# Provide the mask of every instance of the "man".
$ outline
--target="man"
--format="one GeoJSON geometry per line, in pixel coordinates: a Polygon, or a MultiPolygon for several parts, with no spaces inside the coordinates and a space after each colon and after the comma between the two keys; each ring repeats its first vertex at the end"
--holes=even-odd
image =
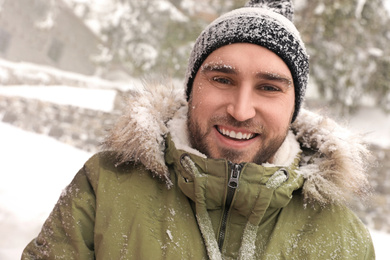
{"type": "Polygon", "coordinates": [[[95,155],[88,161],[62,195],[38,236],[24,250],[22,259],[95,259],[374,259],[374,251],[369,233],[360,221],[345,205],[352,196],[366,194],[368,185],[364,169],[369,153],[349,133],[330,120],[300,109],[308,79],[308,57],[299,35],[291,21],[292,9],[290,1],[250,1],[245,8],[232,11],[219,18],[207,27],[198,38],[192,52],[186,77],[186,101],[182,92],[163,85],[150,86],[131,98],[126,112],[113,129],[105,143],[108,151],[95,155]]]}

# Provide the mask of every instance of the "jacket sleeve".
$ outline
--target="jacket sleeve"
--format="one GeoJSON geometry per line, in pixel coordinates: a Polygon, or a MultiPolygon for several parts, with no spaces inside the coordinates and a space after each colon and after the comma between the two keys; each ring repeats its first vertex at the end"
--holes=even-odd
{"type": "Polygon", "coordinates": [[[85,166],[76,175],[72,182],[66,188],[61,195],[53,210],[48,218],[45,222],[38,236],[29,243],[22,253],[22,259],[94,259],[94,235],[93,235],[95,216],[95,194],[90,181],[87,176],[85,166]]]}
{"type": "MultiPolygon", "coordinates": [[[[371,260],[376,259],[374,246],[373,243],[371,236],[369,234],[369,238],[367,243],[368,243],[366,251],[365,258],[363,259],[367,260],[371,260]]],[[[368,231],[367,231],[368,233],[370,232],[368,231]]]]}

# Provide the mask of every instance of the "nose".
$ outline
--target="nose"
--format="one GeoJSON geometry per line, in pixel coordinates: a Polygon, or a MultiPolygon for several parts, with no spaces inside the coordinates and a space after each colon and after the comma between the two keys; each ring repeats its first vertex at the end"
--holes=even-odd
{"type": "Polygon", "coordinates": [[[227,109],[227,113],[229,114],[237,120],[242,122],[252,118],[256,116],[256,111],[254,105],[253,95],[251,87],[246,87],[242,86],[237,92],[232,95],[235,95],[231,97],[231,102],[228,104],[227,109]]]}

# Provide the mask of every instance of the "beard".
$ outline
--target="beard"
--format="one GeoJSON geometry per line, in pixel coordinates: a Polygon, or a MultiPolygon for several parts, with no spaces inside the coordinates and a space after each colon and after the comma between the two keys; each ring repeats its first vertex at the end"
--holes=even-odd
{"type": "Polygon", "coordinates": [[[205,155],[209,158],[218,159],[225,159],[235,163],[250,162],[255,163],[260,165],[266,162],[270,162],[286,138],[288,131],[288,126],[283,135],[270,139],[268,137],[267,131],[263,125],[251,119],[242,122],[235,119],[231,115],[217,116],[213,116],[207,123],[207,129],[202,129],[199,123],[198,123],[189,108],[187,123],[189,134],[190,143],[192,147],[205,155]],[[210,138],[210,134],[214,127],[221,124],[239,128],[244,128],[255,133],[261,134],[262,144],[258,146],[258,150],[250,154],[246,151],[239,151],[241,150],[212,146],[210,138]]]}

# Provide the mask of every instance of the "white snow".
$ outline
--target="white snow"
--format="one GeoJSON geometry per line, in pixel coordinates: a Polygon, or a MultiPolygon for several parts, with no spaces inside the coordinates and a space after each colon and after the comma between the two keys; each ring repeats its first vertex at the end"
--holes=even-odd
{"type": "MultiPolygon", "coordinates": [[[[377,146],[385,148],[390,148],[390,113],[386,113],[376,105],[376,101],[374,99],[367,97],[363,97],[363,101],[364,107],[358,108],[356,112],[348,116],[338,116],[332,109],[332,107],[326,106],[320,108],[318,113],[328,116],[337,122],[351,130],[352,132],[362,136],[365,142],[377,145],[377,146]]],[[[314,81],[310,81],[310,85],[307,90],[306,97],[309,100],[317,100],[322,103],[318,89],[314,81]]]]}
{"type": "Polygon", "coordinates": [[[316,10],[315,8],[314,12],[316,15],[321,15],[325,10],[325,4],[321,3],[316,7],[316,10]]]}
{"type": "Polygon", "coordinates": [[[53,13],[49,12],[46,16],[44,20],[35,22],[35,26],[39,29],[44,30],[48,30],[52,29],[55,24],[54,17],[53,18],[53,13]]]}
{"type": "Polygon", "coordinates": [[[37,99],[62,105],[69,105],[108,112],[112,111],[116,95],[116,91],[112,89],[94,89],[64,86],[11,86],[1,87],[0,85],[0,95],[9,96],[17,96],[26,98],[37,99]]]}
{"type": "Polygon", "coordinates": [[[38,233],[40,228],[54,206],[62,191],[74,176],[91,154],[59,142],[49,137],[27,132],[0,122],[0,158],[2,158],[0,166],[1,177],[0,186],[0,259],[5,260],[19,259],[23,249],[38,233]]]}
{"type": "Polygon", "coordinates": [[[363,139],[368,142],[385,148],[390,148],[390,114],[387,114],[378,108],[372,107],[366,107],[358,110],[349,120],[349,125],[352,131],[363,135],[363,139]]]}
{"type": "Polygon", "coordinates": [[[368,51],[369,54],[375,57],[382,57],[384,55],[384,51],[378,48],[369,48],[368,51]]]}
{"type": "Polygon", "coordinates": [[[383,232],[374,230],[370,230],[375,249],[376,256],[376,260],[388,260],[389,258],[389,252],[388,247],[390,244],[390,234],[388,233],[383,232]]]}
{"type": "Polygon", "coordinates": [[[384,1],[384,5],[386,9],[389,13],[390,15],[390,0],[382,0],[384,1]]]}
{"type": "Polygon", "coordinates": [[[61,85],[97,89],[118,89],[124,91],[133,89],[135,85],[139,84],[139,80],[128,77],[126,79],[126,83],[108,81],[95,76],[89,76],[61,70],[49,66],[39,65],[27,62],[14,62],[2,59],[0,59],[0,85],[17,85],[13,82],[21,82],[25,85],[53,86],[53,83],[57,83],[57,85],[61,85]]]}
{"type": "Polygon", "coordinates": [[[357,18],[361,18],[361,16],[365,3],[366,5],[366,0],[358,0],[357,6],[355,12],[356,19],[357,18]]]}

